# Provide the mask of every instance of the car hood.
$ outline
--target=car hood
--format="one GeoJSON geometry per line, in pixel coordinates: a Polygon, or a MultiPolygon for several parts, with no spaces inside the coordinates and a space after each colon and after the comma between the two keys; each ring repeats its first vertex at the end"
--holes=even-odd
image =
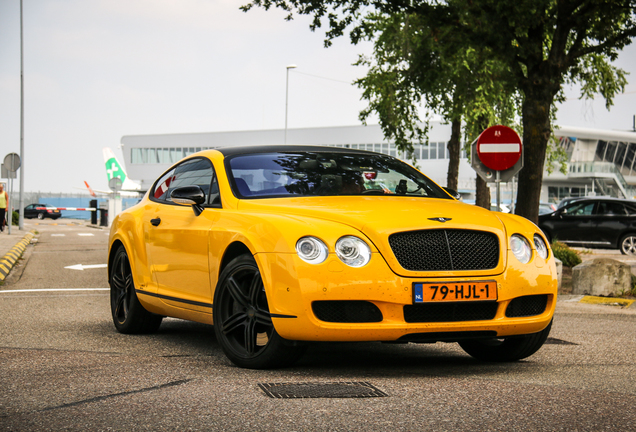
{"type": "Polygon", "coordinates": [[[431,198],[379,196],[341,196],[331,197],[276,198],[252,200],[240,200],[239,210],[252,212],[315,218],[336,222],[350,226],[361,232],[371,240],[397,274],[413,275],[400,266],[391,250],[388,239],[392,233],[432,229],[466,229],[492,232],[500,238],[500,261],[495,273],[503,271],[503,250],[506,246],[504,225],[495,212],[457,201],[431,198]]]}

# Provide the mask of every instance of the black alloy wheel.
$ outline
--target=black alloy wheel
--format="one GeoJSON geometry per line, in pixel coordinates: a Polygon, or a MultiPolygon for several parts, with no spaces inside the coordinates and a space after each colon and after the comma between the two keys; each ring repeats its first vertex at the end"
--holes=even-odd
{"type": "Polygon", "coordinates": [[[128,256],[124,247],[120,246],[115,253],[110,268],[110,285],[111,311],[114,324],[117,330],[122,333],[129,334],[152,333],[157,331],[161,323],[163,317],[149,312],[143,308],[136,295],[133,277],[128,256]]]}
{"type": "Polygon", "coordinates": [[[236,365],[244,368],[261,369],[289,366],[301,357],[306,347],[281,338],[275,330],[269,310],[266,294],[258,266],[251,255],[242,255],[231,261],[221,274],[214,296],[214,328],[217,340],[228,358],[236,365]]]}
{"type": "Polygon", "coordinates": [[[41,212],[37,214],[37,219],[42,220],[44,219],[44,213],[41,212]]]}

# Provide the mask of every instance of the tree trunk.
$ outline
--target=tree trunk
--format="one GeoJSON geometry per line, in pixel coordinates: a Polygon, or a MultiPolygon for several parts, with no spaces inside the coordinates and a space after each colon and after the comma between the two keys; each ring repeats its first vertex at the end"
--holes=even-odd
{"type": "Polygon", "coordinates": [[[458,191],[458,179],[459,171],[460,153],[461,123],[461,119],[452,120],[451,131],[451,136],[447,146],[449,157],[449,162],[447,174],[447,187],[454,190],[458,191]]]}
{"type": "Polygon", "coordinates": [[[515,213],[524,217],[535,223],[538,223],[538,214],[547,145],[551,135],[550,118],[550,109],[553,98],[548,89],[536,85],[524,90],[525,95],[522,107],[523,127],[524,166],[519,175],[517,200],[515,213]]]}
{"type": "Polygon", "coordinates": [[[476,205],[490,210],[491,204],[490,190],[485,180],[483,180],[478,174],[476,177],[476,198],[475,203],[476,205]]]}

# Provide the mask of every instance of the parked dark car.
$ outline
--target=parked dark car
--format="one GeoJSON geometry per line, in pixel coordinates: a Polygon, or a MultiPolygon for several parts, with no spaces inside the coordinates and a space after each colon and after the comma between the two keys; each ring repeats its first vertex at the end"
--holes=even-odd
{"type": "Polygon", "coordinates": [[[25,207],[24,213],[24,217],[29,219],[36,218],[41,220],[45,218],[51,218],[55,220],[61,217],[61,212],[56,209],[52,209],[50,205],[45,204],[41,204],[31,204],[25,207]]]}
{"type": "Polygon", "coordinates": [[[636,201],[632,200],[612,198],[581,198],[551,213],[538,216],[539,226],[545,234],[549,241],[557,240],[569,245],[593,248],[620,249],[623,254],[636,255],[636,201]]]}

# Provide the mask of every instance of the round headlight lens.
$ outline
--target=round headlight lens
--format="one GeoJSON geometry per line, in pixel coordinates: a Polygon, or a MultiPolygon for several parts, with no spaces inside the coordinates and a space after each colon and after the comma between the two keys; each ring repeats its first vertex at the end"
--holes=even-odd
{"type": "Polygon", "coordinates": [[[548,253],[548,249],[546,244],[542,238],[542,237],[535,233],[534,238],[534,242],[537,253],[542,259],[547,259],[548,253]]]}
{"type": "Polygon", "coordinates": [[[299,257],[304,261],[311,264],[319,264],[325,261],[328,256],[328,248],[321,240],[315,237],[306,236],[308,237],[303,237],[297,241],[296,250],[299,257]]]}
{"type": "Polygon", "coordinates": [[[368,245],[362,240],[353,236],[344,236],[337,241],[335,249],[336,255],[346,264],[352,267],[361,267],[365,265],[369,262],[371,255],[371,251],[368,245]]]}
{"type": "Polygon", "coordinates": [[[532,254],[531,248],[528,242],[523,236],[515,234],[510,239],[510,246],[511,250],[514,255],[521,263],[526,264],[529,262],[532,254]]]}

